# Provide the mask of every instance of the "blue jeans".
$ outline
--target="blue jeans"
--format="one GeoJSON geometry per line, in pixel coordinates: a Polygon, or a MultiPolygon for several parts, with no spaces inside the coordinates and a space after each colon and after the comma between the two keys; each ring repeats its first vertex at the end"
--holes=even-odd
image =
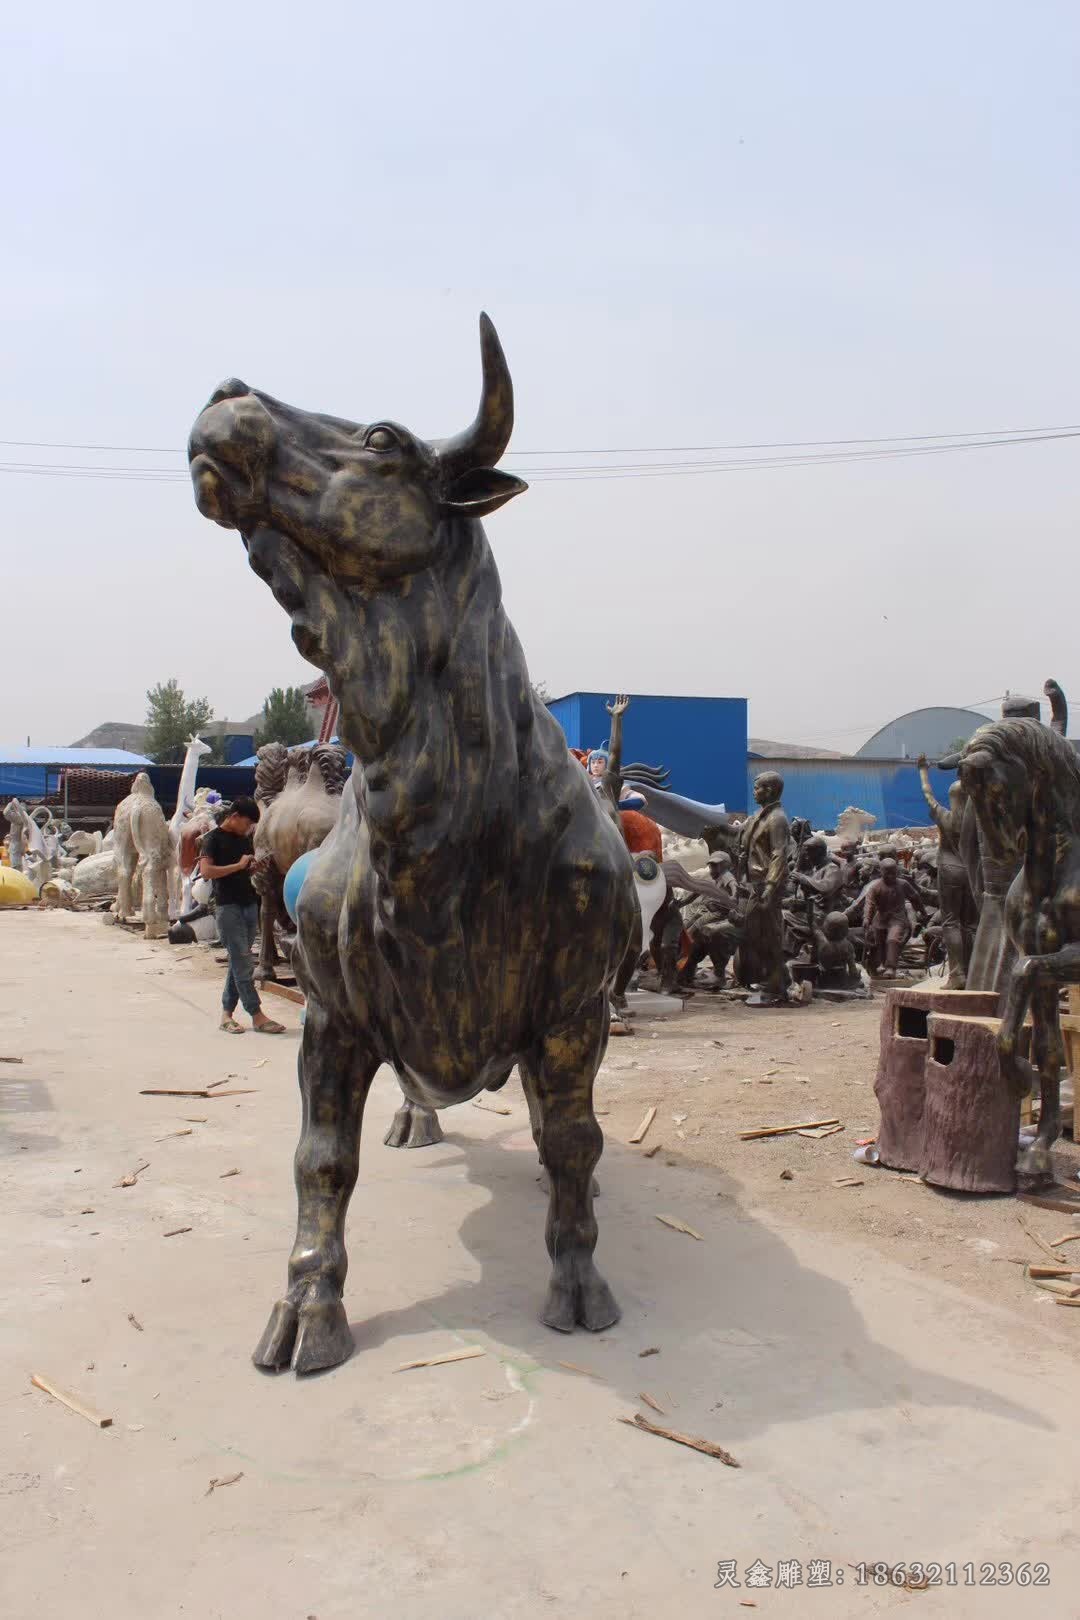
{"type": "Polygon", "coordinates": [[[220,938],[228,953],[229,965],[221,1004],[227,1015],[232,1015],[239,1001],[250,1016],[260,1013],[261,1003],[253,980],[254,966],[252,951],[258,928],[258,904],[247,905],[227,904],[216,906],[216,917],[220,938]]]}

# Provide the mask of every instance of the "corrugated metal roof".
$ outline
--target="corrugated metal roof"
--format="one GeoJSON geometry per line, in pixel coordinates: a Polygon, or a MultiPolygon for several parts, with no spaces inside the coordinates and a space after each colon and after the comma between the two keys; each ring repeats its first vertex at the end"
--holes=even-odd
{"type": "Polygon", "coordinates": [[[122,768],[143,766],[153,763],[145,756],[122,749],[62,747],[26,748],[0,746],[0,764],[15,765],[80,767],[92,769],[122,768]]]}

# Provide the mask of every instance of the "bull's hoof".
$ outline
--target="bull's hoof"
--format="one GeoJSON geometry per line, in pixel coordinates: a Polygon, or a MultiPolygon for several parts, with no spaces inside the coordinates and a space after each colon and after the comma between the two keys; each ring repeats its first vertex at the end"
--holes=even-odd
{"type": "Polygon", "coordinates": [[[445,1140],[436,1112],[432,1110],[416,1106],[405,1102],[395,1115],[384,1139],[384,1145],[396,1148],[419,1148],[439,1144],[445,1140]]]}
{"type": "Polygon", "coordinates": [[[279,1370],[290,1363],[298,1326],[298,1310],[286,1299],[281,1299],[275,1305],[252,1358],[255,1365],[268,1370],[279,1370]]]}
{"type": "Polygon", "coordinates": [[[322,1299],[316,1298],[298,1308],[286,1298],[277,1302],[253,1356],[254,1365],[269,1370],[280,1370],[290,1365],[297,1374],[313,1373],[340,1364],[352,1354],[354,1343],[342,1302],[338,1298],[322,1299]]]}
{"type": "Polygon", "coordinates": [[[600,1332],[618,1322],[621,1312],[607,1284],[588,1255],[562,1257],[555,1265],[541,1317],[546,1326],[567,1334],[579,1325],[593,1332],[600,1332]]]}
{"type": "Polygon", "coordinates": [[[307,1374],[333,1367],[347,1360],[354,1350],[354,1343],[343,1304],[339,1298],[302,1305],[300,1309],[297,1334],[292,1356],[292,1370],[298,1374],[307,1374]]]}

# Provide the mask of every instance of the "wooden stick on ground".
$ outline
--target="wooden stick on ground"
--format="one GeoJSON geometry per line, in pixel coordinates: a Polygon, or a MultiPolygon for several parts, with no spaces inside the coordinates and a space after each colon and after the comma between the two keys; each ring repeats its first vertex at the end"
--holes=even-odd
{"type": "Polygon", "coordinates": [[[666,1415],[665,1411],[653,1397],[646,1392],[639,1392],[639,1399],[642,1401],[654,1411],[660,1415],[666,1415]]]}
{"type": "Polygon", "coordinates": [[[1063,1245],[1072,1241],[1080,1240],[1080,1232],[1063,1235],[1049,1242],[1049,1247],[1055,1249],[1063,1245]]]}
{"type": "Polygon", "coordinates": [[[102,1415],[86,1405],[76,1396],[65,1391],[40,1375],[33,1374],[30,1381],[33,1385],[99,1428],[104,1428],[112,1425],[113,1421],[111,1417],[102,1415]]]}
{"type": "Polygon", "coordinates": [[[651,1126],[657,1114],[657,1106],[651,1106],[633,1134],[629,1138],[630,1144],[638,1144],[643,1141],[651,1126]]]}
{"type": "Polygon", "coordinates": [[[485,1111],[487,1111],[506,1116],[511,1115],[511,1109],[501,1104],[486,1102],[479,1098],[474,1098],[471,1105],[485,1111]]]}
{"type": "Polygon", "coordinates": [[[0,1056],[0,1062],[20,1065],[24,1063],[24,1059],[19,1056],[0,1056]]]}
{"type": "Polygon", "coordinates": [[[1050,1259],[1056,1263],[1059,1258],[1051,1246],[1028,1226],[1021,1215],[1017,1212],[1016,1219],[1028,1237],[1048,1255],[1050,1259]]]}
{"type": "Polygon", "coordinates": [[[654,1218],[672,1229],[690,1236],[699,1241],[704,1241],[703,1235],[676,1217],[657,1213],[654,1218]]]}
{"type": "Polygon", "coordinates": [[[255,1088],[244,1088],[226,1091],[202,1089],[187,1089],[145,1088],[140,1090],[139,1095],[160,1096],[191,1097],[216,1100],[220,1098],[251,1094],[255,1094],[255,1088]]]}
{"type": "Polygon", "coordinates": [[[840,1124],[838,1117],[819,1119],[791,1124],[757,1128],[739,1133],[741,1141],[792,1133],[802,1130],[817,1129],[827,1126],[835,1126],[840,1124]]]}
{"type": "Polygon", "coordinates": [[[455,1351],[407,1362],[394,1369],[395,1372],[410,1370],[460,1361],[485,1355],[485,1348],[478,1346],[473,1346],[455,1351]]]}
{"type": "Polygon", "coordinates": [[[621,1416],[616,1420],[630,1426],[683,1445],[721,1461],[727,1466],[737,1468],[741,1466],[733,1456],[722,1448],[706,1440],[653,1424],[637,1412],[633,1418],[621,1416]]]}

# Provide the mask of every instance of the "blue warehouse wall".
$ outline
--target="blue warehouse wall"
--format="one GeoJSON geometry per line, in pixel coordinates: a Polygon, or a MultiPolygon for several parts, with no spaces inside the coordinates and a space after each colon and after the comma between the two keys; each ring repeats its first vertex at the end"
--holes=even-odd
{"type": "MultiPolygon", "coordinates": [[[[806,817],[816,829],[833,829],[841,812],[850,805],[875,815],[878,829],[931,825],[921,788],[917,766],[911,761],[855,759],[821,760],[751,758],[747,765],[747,792],[752,799],[753,779],[764,770],[776,770],[785,780],[783,804],[788,815],[806,817]]],[[[946,806],[950,784],[955,780],[955,772],[932,768],[929,775],[936,799],[946,806]]]]}
{"type": "MultiPolygon", "coordinates": [[[[710,803],[724,802],[729,811],[746,809],[747,701],[743,698],[673,697],[633,694],[624,721],[623,761],[667,766],[673,791],[710,803]]],[[[612,693],[577,692],[552,701],[548,706],[564,731],[570,747],[585,749],[598,747],[609,738],[610,720],[605,707],[612,693]]]]}

